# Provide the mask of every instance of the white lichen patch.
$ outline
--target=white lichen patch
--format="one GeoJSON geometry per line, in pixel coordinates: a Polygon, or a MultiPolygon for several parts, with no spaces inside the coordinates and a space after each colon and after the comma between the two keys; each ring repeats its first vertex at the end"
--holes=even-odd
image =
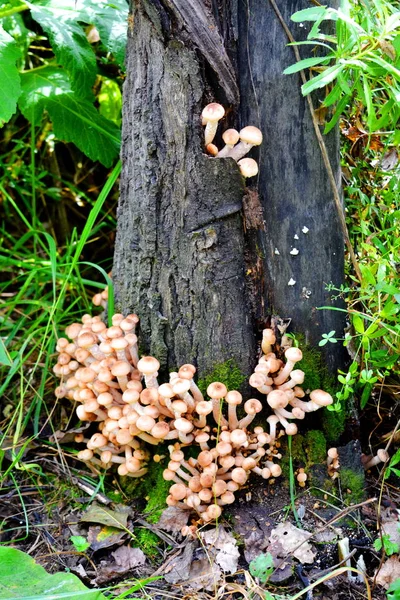
{"type": "Polygon", "coordinates": [[[296,233],[294,236],[295,241],[296,240],[300,239],[299,238],[299,237],[296,233]]]}
{"type": "Polygon", "coordinates": [[[307,234],[309,231],[309,227],[308,229],[305,225],[302,229],[302,233],[305,234],[307,234]]]}
{"type": "Polygon", "coordinates": [[[278,249],[276,248],[275,247],[274,254],[276,255],[280,255],[280,253],[278,249]]]}
{"type": "Polygon", "coordinates": [[[293,248],[290,252],[291,255],[295,256],[299,254],[299,250],[297,248],[293,248]]]}
{"type": "Polygon", "coordinates": [[[292,277],[288,282],[287,286],[288,285],[289,286],[293,286],[297,283],[296,282],[292,277]]]}

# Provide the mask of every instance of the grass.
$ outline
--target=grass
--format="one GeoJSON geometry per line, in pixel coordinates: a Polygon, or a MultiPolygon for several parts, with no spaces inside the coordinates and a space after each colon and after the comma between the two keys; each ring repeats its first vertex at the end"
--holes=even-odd
{"type": "MultiPolygon", "coordinates": [[[[99,233],[98,218],[120,174],[120,163],[116,164],[94,203],[81,233],[73,229],[70,241],[61,248],[57,247],[55,238],[48,232],[36,213],[36,203],[32,201],[29,213],[26,197],[22,190],[17,190],[19,203],[2,182],[0,186],[6,213],[19,221],[16,231],[26,230],[20,236],[10,232],[9,222],[4,221],[0,229],[1,244],[0,261],[1,280],[0,285],[0,313],[2,336],[2,360],[0,393],[3,399],[3,411],[8,415],[1,428],[0,445],[11,457],[11,462],[3,472],[2,479],[6,478],[21,461],[22,456],[32,439],[45,429],[52,428],[51,418],[57,407],[53,399],[53,379],[52,370],[56,341],[63,329],[81,315],[92,310],[87,288],[103,288],[106,282],[112,290],[112,283],[105,270],[92,262],[82,260],[82,252],[95,241],[99,233]],[[101,275],[100,281],[93,278],[97,270],[101,275]],[[51,397],[50,403],[46,404],[46,397],[51,397]]],[[[34,186],[41,187],[35,178],[35,164],[31,163],[30,176],[34,186]]],[[[113,313],[112,300],[108,308],[113,313]]]]}

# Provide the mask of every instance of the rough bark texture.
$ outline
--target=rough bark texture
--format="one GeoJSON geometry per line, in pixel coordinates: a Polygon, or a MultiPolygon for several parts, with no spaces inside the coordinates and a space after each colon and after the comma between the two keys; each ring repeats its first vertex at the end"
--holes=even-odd
{"type": "Polygon", "coordinates": [[[113,273],[116,285],[118,306],[124,311],[136,311],[140,317],[142,350],[154,354],[164,366],[170,368],[191,361],[197,362],[200,372],[208,372],[216,364],[232,358],[247,373],[254,355],[253,326],[246,300],[244,270],[244,238],[241,212],[244,183],[234,161],[215,160],[203,154],[200,119],[203,102],[204,85],[196,52],[178,40],[164,38],[171,25],[168,15],[157,3],[144,0],[134,7],[134,24],[129,41],[125,90],[121,191],[121,200],[118,213],[118,235],[113,273]]]}
{"type": "MultiPolygon", "coordinates": [[[[339,288],[344,276],[344,248],[342,235],[332,193],[306,101],[300,94],[301,81],[298,75],[284,76],[282,71],[295,61],[293,49],[287,46],[288,39],[269,0],[248,0],[239,4],[239,23],[238,64],[241,98],[240,114],[241,126],[252,122],[262,130],[264,138],[258,157],[260,166],[259,193],[264,212],[265,230],[258,238],[265,274],[263,295],[267,300],[264,309],[292,319],[292,330],[305,333],[306,341],[316,346],[322,334],[334,330],[341,336],[344,323],[344,313],[330,310],[317,310],[317,307],[343,305],[331,300],[332,293],[325,288],[331,282],[339,288]],[[297,249],[300,254],[290,255],[292,249],[297,249]],[[302,233],[303,227],[308,227],[308,233],[302,233]],[[295,281],[294,286],[287,285],[290,280],[295,281]]],[[[277,4],[296,41],[303,38],[308,24],[291,23],[290,17],[294,12],[310,6],[303,0],[279,0],[277,4]]],[[[325,138],[337,183],[340,189],[339,143],[337,130],[325,138]]],[[[329,344],[326,354],[327,364],[333,371],[342,361],[342,344],[329,344]]],[[[300,46],[301,55],[307,56],[309,46],[300,46]]]]}
{"type": "MultiPolygon", "coordinates": [[[[268,0],[223,1],[209,0],[136,0],[127,53],[127,80],[125,86],[121,189],[114,271],[117,305],[122,312],[135,311],[140,315],[143,351],[155,354],[167,368],[193,360],[203,373],[231,357],[246,373],[255,358],[255,324],[274,312],[292,319],[293,330],[305,333],[307,341],[315,344],[324,332],[343,329],[342,312],[315,310],[332,302],[324,286],[332,281],[339,287],[343,278],[343,242],[326,173],[297,76],[282,76],[283,69],[294,61],[292,50],[286,47],[287,39],[268,0]],[[208,101],[220,101],[229,109],[222,127],[259,125],[265,138],[260,152],[259,200],[254,190],[245,196],[246,218],[241,215],[244,184],[233,159],[212,159],[204,155],[199,113],[208,101]],[[294,247],[300,251],[296,257],[289,253],[294,247]],[[239,88],[242,102],[237,104],[239,88]],[[304,225],[310,232],[302,233],[304,225]]],[[[278,4],[288,24],[293,11],[309,6],[306,0],[280,0],[278,4]]],[[[328,141],[337,174],[338,141],[335,134],[328,141]]],[[[327,355],[331,369],[338,365],[341,353],[333,354],[331,344],[327,355]]]]}

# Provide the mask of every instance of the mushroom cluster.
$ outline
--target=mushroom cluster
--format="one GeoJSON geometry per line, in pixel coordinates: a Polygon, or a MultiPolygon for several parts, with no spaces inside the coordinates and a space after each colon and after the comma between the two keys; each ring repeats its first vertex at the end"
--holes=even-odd
{"type": "MultiPolygon", "coordinates": [[[[305,413],[331,403],[333,398],[320,390],[311,391],[309,402],[302,400],[305,394],[299,385],[304,381],[304,373],[293,368],[301,358],[301,351],[294,347],[285,351],[286,364],[271,351],[276,342],[273,330],[263,331],[262,355],[249,383],[267,397],[267,403],[275,413],[266,418],[268,432],[260,425],[250,428],[255,417],[264,407],[257,397],[244,401],[239,391],[229,391],[222,382],[213,382],[208,386],[206,399],[194,381],[196,369],[191,363],[181,366],[177,372],[170,373],[168,384],[157,381],[160,364],[156,358],[149,356],[139,358],[136,328],[139,318],[134,314],[127,315],[115,314],[110,328],[97,316],[84,315],[81,323],[75,323],[66,328],[66,337],[59,338],[57,345],[58,361],[53,370],[62,379],[54,394],[59,398],[66,397],[78,403],[76,413],[81,421],[98,422],[98,430],[88,439],[81,433],[76,435],[75,442],[87,444],[76,457],[103,469],[116,465],[120,476],[139,477],[145,474],[151,455],[158,462],[161,456],[148,450],[162,442],[169,443],[170,460],[162,476],[171,483],[167,505],[184,507],[197,513],[200,522],[210,522],[219,517],[224,506],[233,502],[235,492],[245,485],[252,472],[272,481],[281,474],[281,468],[275,461],[281,458],[279,437],[284,434],[295,435],[297,426],[287,420],[304,418],[305,413]],[[183,451],[186,446],[199,447],[199,456],[186,459],[183,451]],[[279,422],[285,431],[276,432],[279,422]],[[291,413],[287,409],[288,404],[293,408],[291,413]]],[[[306,476],[301,475],[298,481],[304,484],[306,476]]]]}
{"type": "Polygon", "coordinates": [[[273,329],[265,329],[263,333],[262,348],[263,353],[249,380],[250,385],[266,396],[267,403],[272,409],[274,414],[267,419],[271,425],[279,423],[283,426],[285,433],[290,436],[295,435],[298,430],[297,425],[291,421],[304,419],[306,413],[315,411],[322,407],[325,407],[333,403],[333,398],[329,393],[318,389],[310,392],[308,401],[304,401],[305,393],[301,386],[304,381],[305,374],[302,370],[294,368],[302,359],[302,351],[296,347],[289,347],[285,352],[286,363],[279,359],[272,350],[277,341],[273,329]]]}
{"type": "Polygon", "coordinates": [[[225,385],[219,382],[214,382],[207,387],[208,400],[201,402],[196,409],[199,415],[203,413],[203,406],[209,405],[205,413],[211,414],[216,426],[210,428],[205,421],[196,423],[197,427],[194,431],[194,443],[202,449],[197,457],[186,460],[180,442],[170,446],[170,461],[163,474],[164,479],[172,482],[167,501],[168,505],[190,509],[196,512],[202,522],[211,522],[220,516],[224,505],[233,503],[235,499],[234,493],[245,485],[251,473],[255,473],[266,479],[278,477],[281,473],[281,467],[272,460],[282,458],[276,449],[275,439],[260,426],[256,426],[252,432],[248,428],[255,417],[262,409],[262,403],[256,399],[247,400],[242,406],[245,416],[238,418],[237,407],[243,404],[243,397],[237,390],[228,391],[225,385]],[[222,406],[227,404],[227,417],[223,415],[222,406]]]}
{"type": "Polygon", "coordinates": [[[253,146],[259,146],[262,142],[262,133],[257,127],[251,126],[247,126],[238,131],[234,129],[228,129],[221,135],[225,145],[220,151],[213,142],[217,130],[219,121],[225,114],[225,110],[223,106],[217,103],[210,103],[202,110],[202,123],[205,127],[205,145],[207,153],[214,157],[221,158],[232,157],[237,163],[244,178],[256,176],[258,172],[258,166],[255,160],[250,158],[242,158],[249,152],[253,146]]]}

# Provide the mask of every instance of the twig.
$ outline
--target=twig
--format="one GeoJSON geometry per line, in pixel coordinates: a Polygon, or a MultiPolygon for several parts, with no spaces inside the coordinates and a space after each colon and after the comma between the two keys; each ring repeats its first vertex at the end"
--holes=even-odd
{"type": "MultiPolygon", "coordinates": [[[[314,108],[310,93],[306,97],[310,112],[315,132],[321,152],[323,160],[331,186],[338,215],[344,239],[356,274],[359,281],[362,282],[362,277],[355,253],[350,240],[340,195],[331,166],[326,146],[315,115],[314,108]]],[[[295,44],[295,40],[280,11],[274,0],[269,0],[290,42],[295,44]]],[[[301,61],[301,57],[298,49],[294,44],[293,48],[297,63],[301,61]]],[[[307,83],[307,79],[304,70],[300,70],[300,74],[303,84],[307,83]]]]}

